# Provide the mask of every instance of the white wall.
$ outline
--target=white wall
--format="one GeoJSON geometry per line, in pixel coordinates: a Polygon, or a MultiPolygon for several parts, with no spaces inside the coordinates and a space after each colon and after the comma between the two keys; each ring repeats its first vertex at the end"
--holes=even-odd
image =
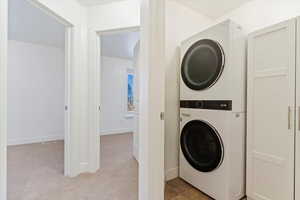
{"type": "Polygon", "coordinates": [[[21,144],[63,139],[64,137],[64,84],[65,78],[64,53],[64,49],[48,46],[10,40],[8,43],[8,127],[8,144],[21,144]]]}
{"type": "Polygon", "coordinates": [[[126,27],[132,27],[140,25],[140,5],[139,0],[124,0],[122,1],[118,1],[106,4],[99,5],[88,8],[88,12],[89,22],[88,26],[94,30],[102,31],[107,30],[118,29],[126,27]]]}
{"type": "Polygon", "coordinates": [[[139,39],[139,31],[124,31],[126,32],[121,32],[110,34],[105,34],[101,36],[101,53],[103,56],[114,57],[129,59],[133,59],[134,54],[133,50],[139,39]]]}
{"type": "Polygon", "coordinates": [[[100,135],[118,134],[123,133],[130,132],[134,131],[134,122],[135,118],[133,116],[129,117],[127,111],[127,69],[133,69],[133,64],[132,60],[118,58],[114,57],[110,57],[102,56],[101,59],[102,64],[101,67],[101,105],[100,128],[100,135]]]}
{"type": "MultiPolygon", "coordinates": [[[[168,179],[175,178],[178,174],[178,161],[179,119],[179,58],[179,48],[180,42],[184,40],[188,37],[196,33],[212,21],[207,17],[198,13],[197,12],[171,0],[168,0],[166,7],[166,63],[166,95],[165,126],[165,164],[166,178],[168,179]]],[[[139,26],[139,3],[135,0],[126,0],[128,1],[117,2],[109,4],[96,6],[89,8],[89,18],[90,38],[90,55],[95,54],[96,51],[94,45],[96,41],[95,36],[95,32],[101,30],[106,30],[117,29],[127,27],[139,26]],[[105,20],[100,20],[104,18],[105,20]]],[[[91,56],[90,61],[95,60],[91,56]]],[[[90,71],[92,75],[96,72],[90,71]]],[[[95,65],[95,63],[90,63],[95,65]]]]}
{"type": "Polygon", "coordinates": [[[8,26],[9,30],[8,35],[9,40],[14,40],[27,42],[32,43],[36,43],[54,46],[63,48],[65,39],[65,29],[64,25],[60,23],[55,19],[51,17],[41,10],[37,8],[33,5],[27,0],[9,0],[9,21],[8,26]]]}
{"type": "Polygon", "coordinates": [[[198,32],[208,25],[212,20],[205,16],[200,14],[193,10],[182,5],[182,4],[169,0],[168,0],[166,4],[166,75],[166,81],[165,126],[165,165],[166,179],[168,180],[178,176],[178,165],[179,143],[179,83],[180,61],[180,54],[179,47],[181,42],[190,36],[198,32]]]}
{"type": "Polygon", "coordinates": [[[300,1],[292,0],[253,0],[244,4],[238,8],[237,8],[216,20],[218,21],[230,18],[231,19],[242,26],[246,33],[249,33],[254,31],[279,22],[289,19],[293,17],[300,16],[300,1]]]}

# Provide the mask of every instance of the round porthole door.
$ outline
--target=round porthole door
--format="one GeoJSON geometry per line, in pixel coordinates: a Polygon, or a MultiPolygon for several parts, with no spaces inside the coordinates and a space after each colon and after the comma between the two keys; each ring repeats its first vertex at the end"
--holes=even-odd
{"type": "Polygon", "coordinates": [[[225,57],[224,52],[220,44],[213,40],[207,39],[203,39],[195,43],[189,48],[184,57],[182,63],[181,68],[181,72],[182,78],[187,87],[194,90],[203,90],[209,88],[214,85],[222,74],[225,63],[225,57]]]}
{"type": "Polygon", "coordinates": [[[210,172],[218,168],[221,164],[223,160],[224,152],[223,144],[221,139],[216,129],[206,122],[198,120],[194,120],[187,123],[184,127],[181,133],[180,144],[181,142],[181,149],[185,158],[192,167],[201,172],[210,172]]]}

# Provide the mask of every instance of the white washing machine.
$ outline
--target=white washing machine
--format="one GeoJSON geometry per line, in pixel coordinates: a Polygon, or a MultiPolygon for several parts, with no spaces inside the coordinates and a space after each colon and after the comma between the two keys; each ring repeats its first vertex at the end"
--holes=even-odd
{"type": "Polygon", "coordinates": [[[238,113],[232,112],[232,101],[213,101],[180,101],[180,116],[181,120],[180,125],[180,177],[204,193],[216,200],[239,200],[245,196],[245,113],[238,113]]]}
{"type": "Polygon", "coordinates": [[[180,100],[233,100],[233,111],[237,112],[241,112],[245,111],[245,97],[246,75],[246,62],[245,58],[246,54],[246,42],[245,37],[240,26],[228,20],[211,27],[197,34],[182,42],[181,47],[181,70],[180,93],[180,100]]]}

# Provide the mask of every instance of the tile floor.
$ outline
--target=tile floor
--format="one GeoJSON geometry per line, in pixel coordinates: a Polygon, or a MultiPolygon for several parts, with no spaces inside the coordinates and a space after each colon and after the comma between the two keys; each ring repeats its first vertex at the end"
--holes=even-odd
{"type": "Polygon", "coordinates": [[[178,178],[167,182],[165,189],[165,200],[213,200],[207,196],[196,189],[184,181],[178,178]]]}

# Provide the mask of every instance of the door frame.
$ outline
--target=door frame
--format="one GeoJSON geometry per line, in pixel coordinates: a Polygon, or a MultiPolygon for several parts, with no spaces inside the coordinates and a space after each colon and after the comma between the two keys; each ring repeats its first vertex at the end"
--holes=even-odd
{"type": "MultiPolygon", "coordinates": [[[[0,200],[7,200],[7,72],[8,30],[8,0],[0,0],[0,30],[1,28],[0,42],[0,63],[0,131],[0,196],[0,200]]],[[[65,123],[64,132],[64,176],[72,176],[73,172],[71,165],[71,130],[70,117],[71,97],[70,93],[71,83],[71,75],[73,51],[73,39],[74,30],[73,29],[74,25],[67,20],[61,17],[51,10],[44,6],[36,0],[26,0],[36,7],[65,26],[65,94],[65,104],[64,119],[65,123]]]]}
{"type": "MultiPolygon", "coordinates": [[[[139,85],[140,89],[139,130],[139,184],[138,195],[139,200],[164,200],[164,194],[165,177],[164,166],[164,127],[165,85],[165,0],[141,0],[140,9],[141,16],[140,21],[140,77],[139,85]]],[[[99,106],[100,98],[99,91],[99,73],[100,38],[97,33],[101,32],[110,31],[114,29],[91,27],[88,30],[88,40],[89,82],[89,150],[90,172],[94,172],[98,170],[100,165],[100,150],[99,127],[100,118],[99,106]]],[[[115,30],[119,30],[136,27],[134,23],[134,27],[116,27],[115,30]]]]}
{"type": "MultiPolygon", "coordinates": [[[[141,65],[145,74],[145,84],[141,88],[143,100],[146,100],[147,108],[140,110],[141,125],[139,129],[143,131],[139,140],[141,149],[140,149],[139,200],[164,200],[164,122],[162,121],[164,109],[164,80],[165,56],[165,0],[141,0],[140,10],[141,16],[141,65]],[[157,88],[162,88],[159,95],[157,93],[157,88]]],[[[8,0],[0,0],[0,30],[1,28],[0,40],[0,132],[0,200],[6,200],[6,91],[7,47],[7,6],[8,0]]],[[[91,131],[98,131],[94,116],[99,114],[98,107],[93,107],[97,104],[90,104],[97,98],[89,98],[89,112],[93,118],[89,119],[89,140],[95,138],[91,131]]],[[[99,165],[99,148],[98,143],[93,140],[89,146],[89,161],[94,160],[94,165],[91,164],[89,170],[97,170],[99,165]]],[[[97,61],[93,52],[89,53],[89,66],[94,66],[97,61]]],[[[95,48],[90,42],[96,42],[97,37],[93,37],[89,40],[89,49],[95,48]]],[[[77,169],[76,165],[69,168],[70,174],[76,174],[77,169]]],[[[75,147],[72,142],[69,147],[73,153],[75,147]]],[[[70,160],[71,164],[76,161],[76,154],[70,160]]],[[[69,24],[74,35],[74,29],[72,23],[69,24]]],[[[74,48],[72,48],[72,58],[74,58],[74,48]]],[[[74,64],[72,59],[70,59],[71,63],[71,69],[74,64]]],[[[89,77],[89,84],[94,82],[89,77]]],[[[90,93],[96,88],[89,88],[90,93]]],[[[90,33],[94,34],[92,30],[88,30],[90,35],[90,33]]],[[[51,13],[56,14],[51,10],[47,10],[51,13]]],[[[71,40],[74,47],[75,41],[71,40]]],[[[72,136],[72,141],[77,139],[72,136]]],[[[37,3],[37,0],[30,0],[37,3]]],[[[76,126],[72,123],[71,126],[76,126]]],[[[43,8],[45,6],[39,5],[43,8]]]]}
{"type": "Polygon", "coordinates": [[[6,200],[7,192],[7,166],[6,162],[7,158],[7,136],[6,132],[7,128],[7,114],[6,116],[7,106],[7,78],[6,74],[7,72],[7,39],[8,27],[7,29],[8,23],[8,0],[0,0],[0,28],[1,32],[0,37],[0,149],[0,200],[6,200]]]}
{"type": "MultiPolygon", "coordinates": [[[[99,69],[99,74],[98,79],[99,77],[98,84],[99,82],[99,87],[96,91],[100,94],[95,94],[98,96],[99,114],[98,127],[100,128],[97,130],[100,130],[101,125],[100,121],[101,109],[102,106],[101,98],[102,89],[101,91],[101,67],[102,69],[101,60],[101,37],[105,35],[121,33],[132,32],[136,31],[140,31],[140,26],[127,26],[129,27],[125,27],[114,29],[110,29],[101,31],[97,31],[98,42],[95,44],[99,44],[97,48],[99,48],[97,56],[97,60],[99,61],[98,65],[99,69]]],[[[134,116],[135,121],[136,120],[136,116],[134,116]]],[[[133,149],[135,149],[134,146],[134,142],[133,145],[133,149]]],[[[100,158],[101,156],[101,150],[100,152],[100,158]]],[[[136,130],[137,129],[134,129],[134,133],[136,130]]],[[[101,169],[101,165],[100,163],[100,167],[101,169]]],[[[132,152],[135,153],[135,151],[132,152]]],[[[136,157],[136,155],[133,156],[136,157]]],[[[136,73],[135,76],[136,78],[136,73]]],[[[137,71],[136,69],[135,71],[137,71]]],[[[138,94],[140,94],[139,92],[138,94]]],[[[100,134],[100,131],[99,132],[100,134]]]]}
{"type": "Polygon", "coordinates": [[[293,199],[299,199],[300,197],[300,156],[297,154],[300,154],[300,83],[300,69],[299,71],[300,63],[300,17],[299,17],[297,18],[296,19],[296,106],[295,111],[296,109],[295,126],[296,130],[295,135],[295,188],[295,198],[293,199]]]}
{"type": "Polygon", "coordinates": [[[89,89],[90,93],[89,104],[89,118],[95,120],[89,120],[90,134],[90,155],[93,155],[93,158],[90,158],[90,167],[89,171],[94,172],[101,168],[101,164],[100,159],[101,155],[100,146],[100,129],[101,123],[100,125],[101,105],[101,36],[108,34],[118,33],[121,32],[126,32],[137,31],[141,28],[138,26],[125,26],[121,28],[96,30],[94,29],[89,29],[89,89]],[[94,111],[96,107],[97,112],[94,111]]]}

